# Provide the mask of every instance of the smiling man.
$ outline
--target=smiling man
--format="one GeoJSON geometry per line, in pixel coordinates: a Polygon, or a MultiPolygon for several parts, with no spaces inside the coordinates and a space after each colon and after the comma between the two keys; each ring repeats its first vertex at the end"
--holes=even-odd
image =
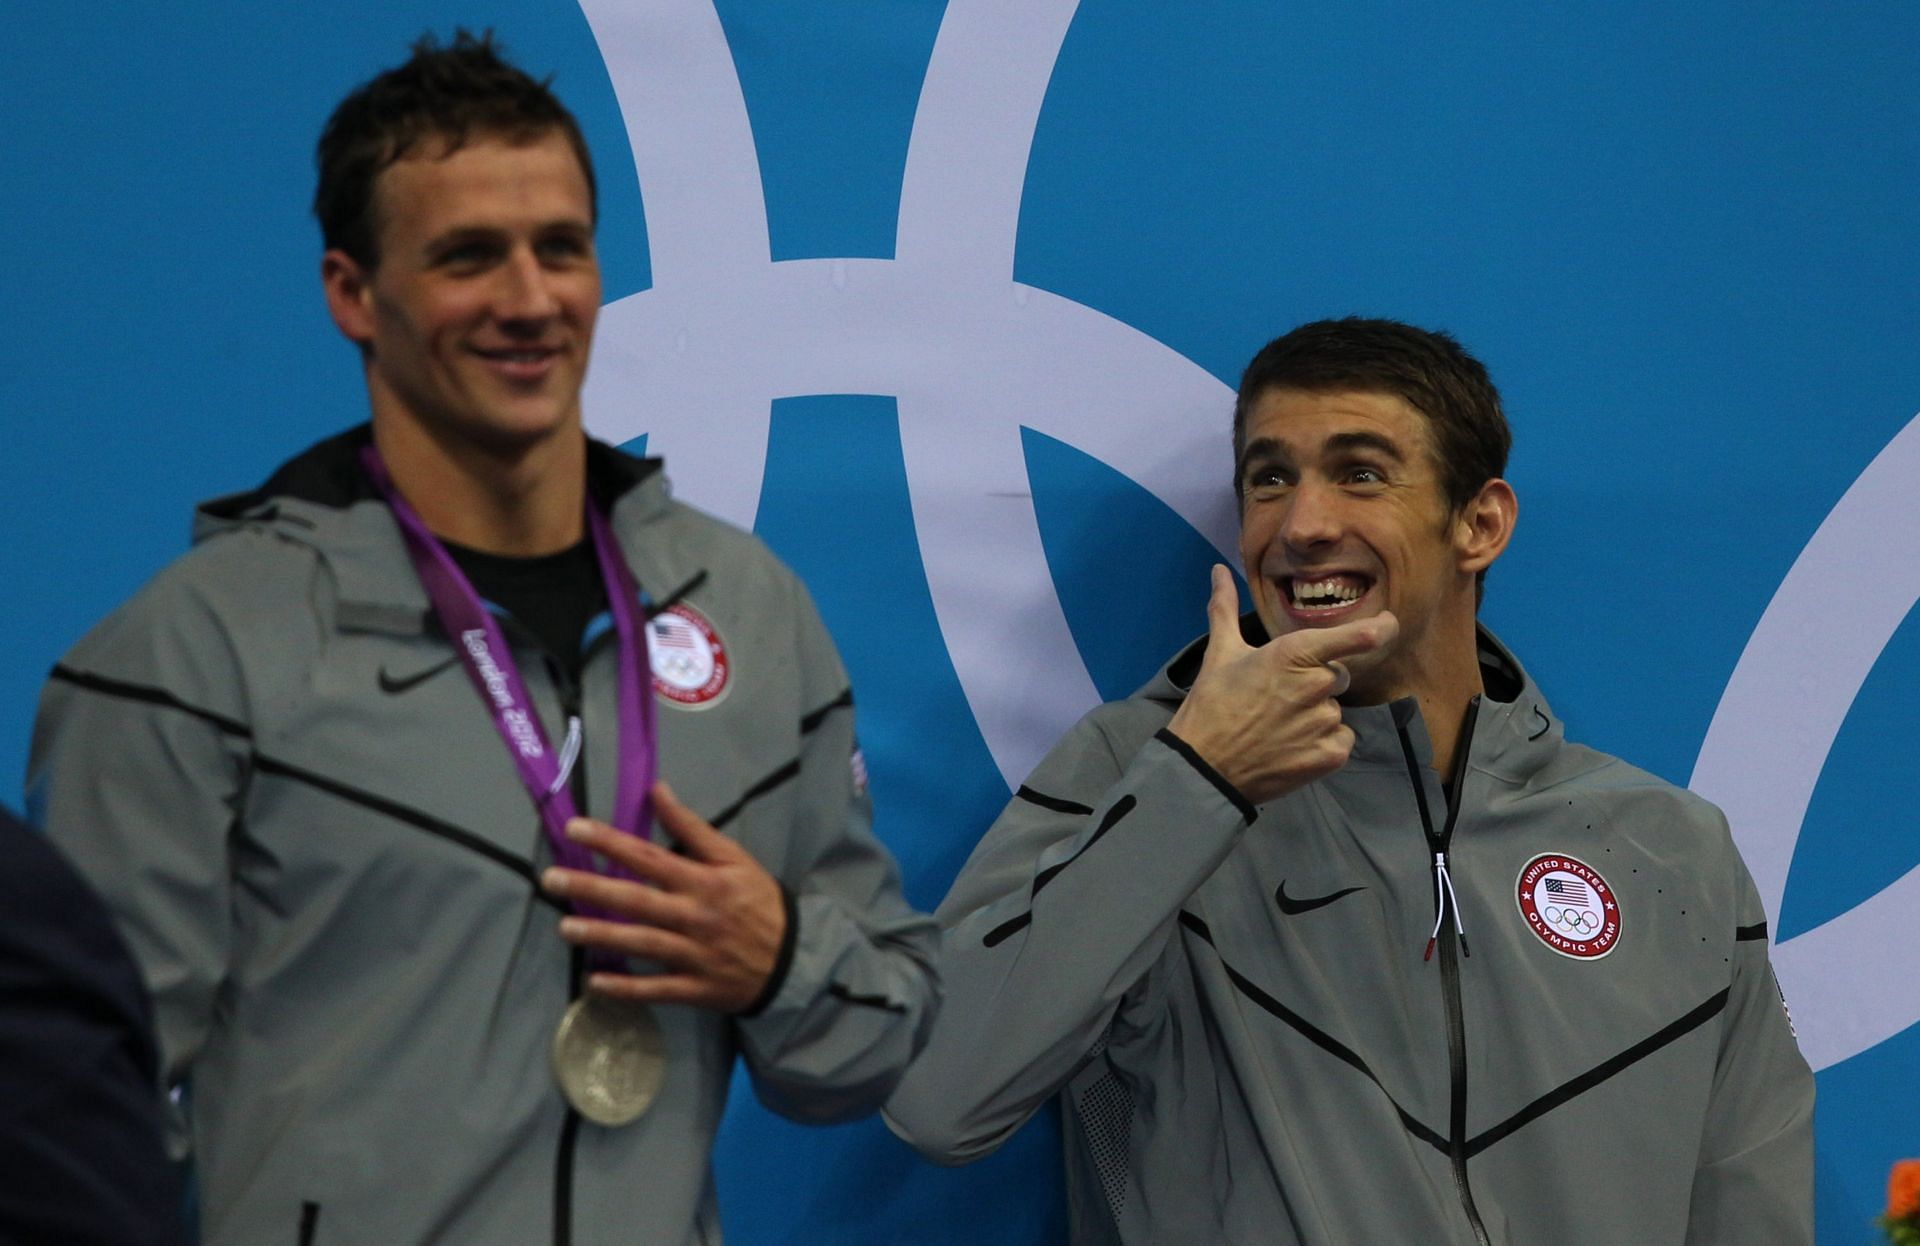
{"type": "Polygon", "coordinates": [[[1476,622],[1484,575],[1512,537],[1518,505],[1504,473],[1510,435],[1488,373],[1451,338],[1389,321],[1350,319],[1307,324],[1263,348],[1243,376],[1233,423],[1242,562],[1256,610],[1240,619],[1229,571],[1215,568],[1209,630],[1133,698],[1094,710],[1040,766],[973,854],[941,909],[947,1005],[927,1049],[888,1104],[889,1123],[933,1158],[960,1163],[992,1151],[1052,1095],[1062,1094],[1075,1242],[1527,1245],[1566,1240],[1621,1246],[1811,1242],[1811,1083],[1768,965],[1765,915],[1718,811],[1686,792],[1564,738],[1560,722],[1513,655],[1476,622]]]}
{"type": "Polygon", "coordinates": [[[321,278],[330,314],[363,366],[371,421],[294,457],[260,489],[201,507],[196,547],[85,638],[52,673],[35,738],[30,790],[37,814],[109,901],[154,995],[167,1081],[188,1085],[179,1144],[192,1147],[207,1243],[709,1244],[721,1240],[708,1154],[737,1054],[764,1102],[796,1120],[839,1120],[877,1107],[921,1041],[935,1004],[932,924],[904,905],[892,860],[870,832],[846,675],[802,586],[754,539],[672,501],[659,467],[587,439],[579,400],[601,297],[592,170],[576,121],[543,85],[465,34],[445,49],[431,42],[342,101],[318,145],[321,278]]]}

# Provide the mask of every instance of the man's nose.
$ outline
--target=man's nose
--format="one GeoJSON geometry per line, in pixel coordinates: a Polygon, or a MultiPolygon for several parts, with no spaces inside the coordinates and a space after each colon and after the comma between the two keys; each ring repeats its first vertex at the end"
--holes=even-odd
{"type": "Polygon", "coordinates": [[[1303,478],[1293,490],[1282,519],[1280,535],[1289,547],[1305,550],[1336,542],[1341,534],[1341,527],[1337,491],[1327,483],[1303,478]]]}
{"type": "Polygon", "coordinates": [[[502,270],[502,281],[497,300],[497,311],[502,320],[520,322],[545,320],[556,314],[559,304],[552,285],[552,278],[531,250],[517,250],[502,270]]]}

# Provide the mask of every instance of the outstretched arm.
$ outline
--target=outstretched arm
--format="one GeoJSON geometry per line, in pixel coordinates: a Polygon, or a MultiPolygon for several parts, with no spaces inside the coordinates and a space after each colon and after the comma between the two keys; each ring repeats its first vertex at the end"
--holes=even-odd
{"type": "Polygon", "coordinates": [[[1344,765],[1353,740],[1332,699],[1342,682],[1328,662],[1375,648],[1393,634],[1391,617],[1296,634],[1255,648],[1241,638],[1232,576],[1218,567],[1209,608],[1209,645],[1193,689],[1172,721],[1155,732],[1158,710],[1138,703],[1102,708],[1081,722],[1030,777],[972,855],[940,911],[947,1004],[925,1051],[887,1106],[894,1129],[935,1160],[962,1163],[992,1151],[1068,1080],[1103,1040],[1155,1022],[1153,966],[1163,953],[1181,907],[1222,862],[1257,816],[1255,801],[1275,798],[1344,765]]]}

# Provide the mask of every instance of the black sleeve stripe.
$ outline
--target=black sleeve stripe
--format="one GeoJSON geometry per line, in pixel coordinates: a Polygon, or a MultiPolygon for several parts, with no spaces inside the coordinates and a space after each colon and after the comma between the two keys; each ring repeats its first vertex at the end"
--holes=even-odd
{"type": "Polygon", "coordinates": [[[737,1015],[743,1018],[751,1018],[761,1013],[778,994],[790,972],[798,942],[799,912],[796,897],[783,883],[780,888],[785,919],[785,925],[775,963],[768,979],[755,999],[737,1015]]]}
{"type": "Polygon", "coordinates": [[[1015,793],[1015,797],[1043,808],[1057,812],[1076,815],[1090,815],[1093,811],[1092,807],[1068,800],[1039,792],[1023,784],[1015,793]]]}
{"type": "MultiPolygon", "coordinates": [[[[1436,1131],[1414,1117],[1395,1100],[1361,1056],[1287,1007],[1243,975],[1221,956],[1220,963],[1234,986],[1261,1008],[1286,1024],[1321,1049],[1356,1070],[1376,1086],[1395,1110],[1404,1128],[1416,1138],[1445,1153],[1449,1150],[1447,1141],[1436,1131]]],[[[1219,953],[1206,921],[1183,909],[1179,915],[1180,924],[1219,953]]]]}
{"type": "Polygon", "coordinates": [[[1561,1106],[1704,1024],[1725,1009],[1732,988],[1724,988],[1691,1011],[1652,1035],[1535,1100],[1504,1122],[1489,1129],[1466,1143],[1466,1155],[1471,1158],[1548,1112],[1561,1106]]]}
{"type": "Polygon", "coordinates": [[[1239,791],[1202,758],[1185,742],[1168,730],[1163,728],[1155,733],[1155,738],[1168,746],[1184,758],[1231,802],[1235,805],[1249,824],[1257,820],[1258,810],[1239,791]]]}
{"type": "Polygon", "coordinates": [[[1076,861],[1115,825],[1136,807],[1137,799],[1129,793],[1115,802],[1094,831],[1072,856],[1040,872],[1035,878],[1031,893],[1036,896],[1041,889],[1063,870],[1076,861]]]}
{"type": "Polygon", "coordinates": [[[859,994],[842,984],[836,982],[828,984],[828,993],[835,998],[851,1005],[874,1008],[891,1013],[904,1014],[908,1011],[906,1005],[880,995],[859,994]]]}
{"type": "Polygon", "coordinates": [[[484,856],[518,875],[535,888],[538,898],[559,910],[565,907],[537,890],[537,877],[533,864],[468,831],[420,811],[329,777],[256,753],[253,764],[258,772],[289,779],[402,822],[484,856]]]}
{"type": "Polygon", "coordinates": [[[684,583],[657,601],[649,603],[645,611],[645,620],[650,621],[676,604],[701,586],[708,577],[708,572],[703,569],[697,572],[684,583]]]}
{"type": "Polygon", "coordinates": [[[715,829],[721,828],[738,816],[748,804],[796,777],[800,772],[800,761],[796,759],[789,762],[749,787],[738,800],[708,820],[715,829]]]}
{"type": "Polygon", "coordinates": [[[1765,941],[1768,937],[1768,924],[1763,921],[1754,925],[1737,927],[1735,933],[1735,941],[1765,941]]]}
{"type": "MultiPolygon", "coordinates": [[[[1094,831],[1071,857],[1041,871],[1035,876],[1030,894],[1034,896],[1065,869],[1078,860],[1102,837],[1136,807],[1137,799],[1130,793],[1115,801],[1094,831]]],[[[992,948],[1031,922],[1031,913],[1027,912],[1011,919],[989,932],[983,939],[983,945],[992,948]]]]}
{"type": "Polygon", "coordinates": [[[983,946],[990,948],[994,947],[1031,923],[1031,912],[1025,912],[1005,922],[988,933],[983,939],[983,946]]]}
{"type": "Polygon", "coordinates": [[[246,724],[188,703],[162,689],[136,684],[76,670],[64,665],[54,665],[49,677],[95,693],[179,710],[212,724],[224,733],[242,738],[251,738],[251,730],[246,724]]]}
{"type": "Polygon", "coordinates": [[[804,715],[800,721],[800,731],[802,735],[808,734],[817,729],[833,710],[853,706],[853,697],[850,687],[832,701],[804,715]]]}

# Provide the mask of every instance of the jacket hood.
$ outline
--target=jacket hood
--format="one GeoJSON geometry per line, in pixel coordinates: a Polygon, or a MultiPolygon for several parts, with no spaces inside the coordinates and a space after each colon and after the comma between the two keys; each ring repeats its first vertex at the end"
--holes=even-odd
{"type": "MultiPolygon", "coordinates": [[[[1518,659],[1482,624],[1475,633],[1485,694],[1480,696],[1470,749],[1471,765],[1519,781],[1538,770],[1554,757],[1564,738],[1563,727],[1518,659]]],[[[1384,764],[1399,768],[1405,764],[1398,733],[1405,727],[1421,764],[1432,764],[1430,740],[1416,699],[1409,697],[1382,705],[1341,707],[1343,720],[1357,734],[1351,764],[1384,764]]],[[[1203,634],[1177,654],[1133,697],[1158,702],[1171,711],[1183,701],[1199,671],[1209,638],[1203,634]]],[[[1240,618],[1241,633],[1250,645],[1264,645],[1269,639],[1257,615],[1250,612],[1240,618]]]]}
{"type": "MultiPolygon", "coordinates": [[[[315,550],[333,571],[344,622],[383,629],[415,631],[419,629],[428,600],[401,542],[396,521],[359,462],[362,449],[372,441],[370,425],[362,424],[319,442],[281,465],[258,488],[205,501],[196,508],[193,529],[194,544],[246,527],[261,528],[315,550]]],[[[588,492],[621,524],[638,524],[666,510],[670,499],[660,460],[638,458],[589,438],[587,458],[588,492]]]]}

